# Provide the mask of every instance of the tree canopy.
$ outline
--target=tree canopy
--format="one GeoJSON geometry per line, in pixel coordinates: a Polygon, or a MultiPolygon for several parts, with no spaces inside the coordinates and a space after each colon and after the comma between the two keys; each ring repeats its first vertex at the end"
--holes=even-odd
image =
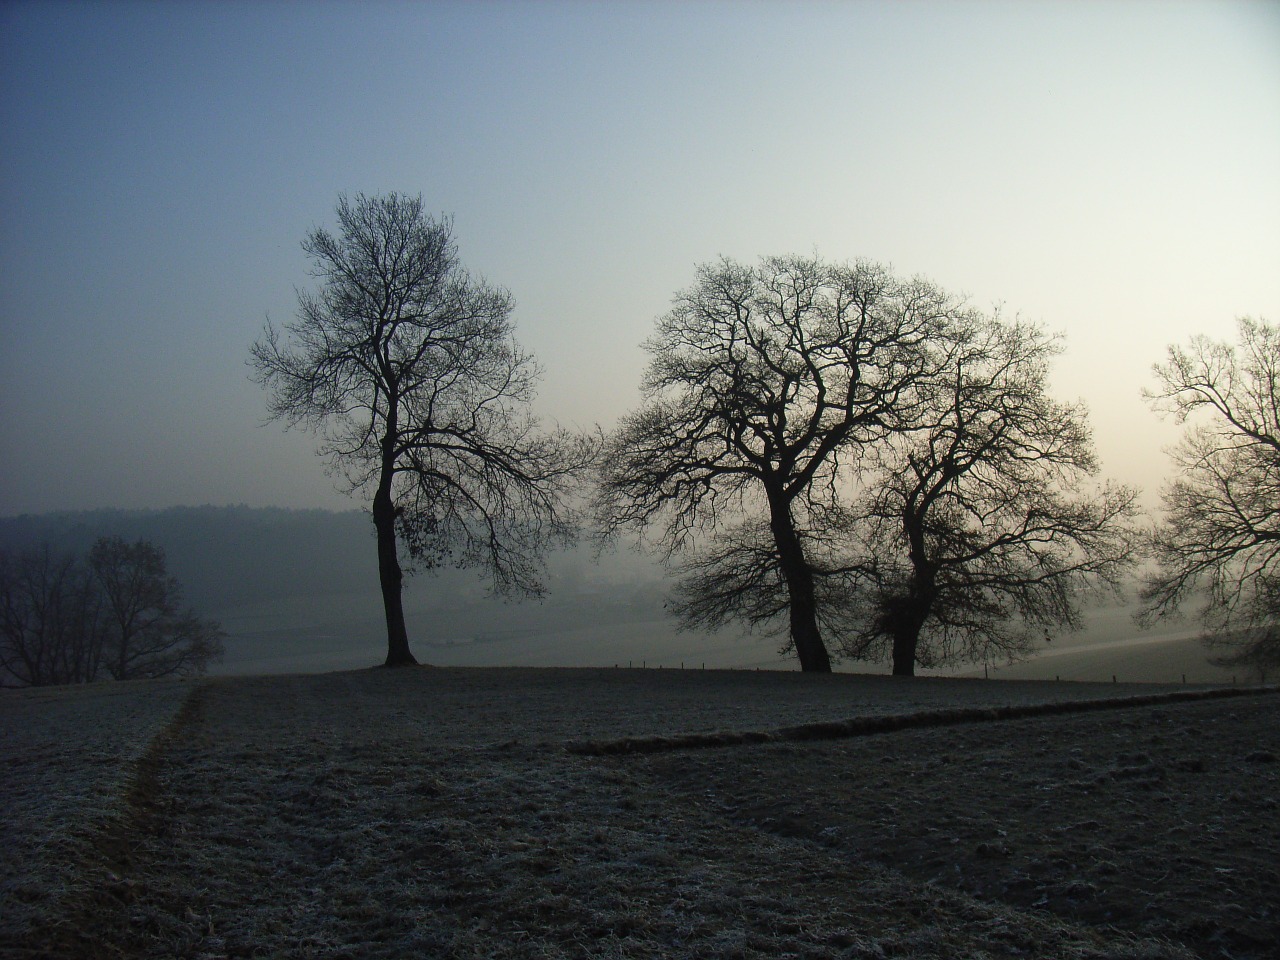
{"type": "Polygon", "coordinates": [[[1098,470],[1083,406],[1054,401],[1047,393],[1048,363],[1059,348],[1058,341],[1032,325],[974,313],[952,330],[947,364],[937,382],[929,387],[917,420],[876,447],[875,466],[864,478],[863,491],[846,520],[856,546],[846,654],[863,659],[892,658],[894,674],[911,674],[916,667],[1024,655],[1050,630],[1079,627],[1081,600],[1099,588],[1118,590],[1124,573],[1133,566],[1137,493],[1129,488],[1092,482],[1098,470]]]}
{"type": "Polygon", "coordinates": [[[877,263],[827,264],[815,258],[772,257],[750,267],[726,259],[699,269],[695,286],[679,294],[649,342],[643,406],[626,418],[607,445],[599,505],[607,530],[636,527],[678,568],[676,613],[686,627],[715,627],[734,620],[785,633],[804,670],[830,670],[830,654],[893,661],[895,674],[928,665],[1026,653],[1046,628],[1078,625],[1081,601],[1095,589],[1115,588],[1131,561],[1136,492],[1096,481],[1097,468],[1083,407],[1054,401],[1047,393],[1047,370],[1058,341],[1030,325],[983,314],[923,279],[902,280],[877,263]]]}

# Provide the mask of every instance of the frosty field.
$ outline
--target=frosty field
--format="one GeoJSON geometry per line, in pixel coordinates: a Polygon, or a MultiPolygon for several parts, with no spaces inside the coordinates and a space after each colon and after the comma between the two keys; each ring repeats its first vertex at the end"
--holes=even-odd
{"type": "Polygon", "coordinates": [[[16,957],[1027,957],[1271,957],[1280,937],[1280,696],[1242,689],[1222,698],[1135,703],[1060,715],[1016,715],[1038,705],[1200,691],[1170,687],[716,671],[417,668],[0,693],[4,860],[0,881],[0,955],[16,957]],[[910,716],[913,727],[851,737],[859,728],[910,716]]]}

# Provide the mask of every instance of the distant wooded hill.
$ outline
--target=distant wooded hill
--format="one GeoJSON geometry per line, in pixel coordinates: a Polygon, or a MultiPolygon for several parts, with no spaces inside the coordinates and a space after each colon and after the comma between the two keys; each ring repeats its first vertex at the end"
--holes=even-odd
{"type": "Polygon", "coordinates": [[[102,510],[29,515],[0,519],[0,545],[12,550],[47,543],[56,550],[82,553],[100,536],[119,535],[127,540],[146,539],[164,548],[170,572],[179,579],[189,602],[199,608],[285,597],[357,591],[377,586],[372,525],[359,511],[296,510],[201,506],[150,511],[102,510]]]}
{"type": "MultiPolygon", "coordinates": [[[[56,551],[82,554],[100,535],[149,540],[165,550],[169,572],[180,580],[186,601],[201,614],[219,619],[228,632],[227,655],[217,672],[271,672],[337,669],[376,662],[385,639],[372,524],[364,512],[204,506],[149,511],[101,510],[0,518],[0,549],[19,550],[47,543],[56,551]]],[[[566,665],[658,660],[659,645],[668,663],[694,656],[695,643],[677,638],[665,619],[666,578],[658,564],[627,549],[609,553],[597,562],[589,545],[548,557],[548,596],[544,602],[511,603],[489,596],[488,583],[475,571],[447,569],[420,572],[410,578],[406,595],[413,641],[419,654],[436,663],[522,663],[566,665]]],[[[714,650],[696,655],[716,664],[714,650]]],[[[740,651],[728,651],[729,665],[735,665],[740,651]]],[[[771,654],[774,640],[762,641],[771,654]]]]}
{"type": "MultiPolygon", "coordinates": [[[[129,541],[146,538],[164,549],[170,573],[178,578],[190,603],[200,609],[298,597],[378,592],[374,532],[367,514],[361,511],[294,510],[279,508],[253,508],[242,506],[181,507],[159,510],[93,510],[0,518],[0,547],[15,550],[47,543],[56,550],[83,553],[100,536],[119,536],[129,541]]],[[[549,558],[549,587],[574,593],[593,586],[660,582],[664,578],[659,566],[626,550],[607,555],[597,565],[587,548],[549,558]]],[[[454,598],[483,596],[487,588],[476,572],[441,569],[412,576],[415,593],[442,591],[454,598]]]]}

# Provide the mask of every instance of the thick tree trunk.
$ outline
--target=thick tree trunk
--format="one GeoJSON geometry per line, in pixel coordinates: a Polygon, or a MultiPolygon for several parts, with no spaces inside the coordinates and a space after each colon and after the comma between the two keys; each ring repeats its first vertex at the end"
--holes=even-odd
{"type": "Polygon", "coordinates": [[[901,598],[892,618],[893,654],[892,675],[897,676],[914,676],[919,638],[925,622],[930,614],[935,594],[932,584],[921,586],[917,582],[911,595],[901,598]]]}
{"type": "Polygon", "coordinates": [[[388,479],[380,487],[374,498],[372,511],[377,537],[379,576],[388,635],[388,651],[385,665],[389,667],[412,665],[417,663],[409,647],[402,603],[403,574],[398,561],[395,528],[395,510],[388,479]]]}
{"type": "Polygon", "coordinates": [[[788,588],[791,637],[803,672],[831,672],[831,661],[818,627],[816,599],[813,574],[804,555],[803,547],[794,528],[789,509],[785,506],[775,505],[772,509],[771,525],[778,553],[781,571],[788,588]]]}
{"type": "Polygon", "coordinates": [[[791,589],[790,612],[791,634],[801,666],[802,671],[831,673],[832,669],[830,658],[821,637],[816,620],[816,607],[811,584],[806,598],[803,589],[798,591],[793,584],[791,589]]]}
{"type": "Polygon", "coordinates": [[[916,660],[916,648],[918,637],[918,629],[913,630],[909,623],[898,627],[895,631],[893,639],[893,658],[892,675],[897,676],[915,676],[914,671],[916,660]]]}

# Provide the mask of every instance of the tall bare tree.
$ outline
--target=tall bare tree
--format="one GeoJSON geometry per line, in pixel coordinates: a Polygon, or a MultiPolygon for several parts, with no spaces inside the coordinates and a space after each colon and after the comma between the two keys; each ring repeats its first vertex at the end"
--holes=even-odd
{"type": "Polygon", "coordinates": [[[540,593],[541,552],[574,535],[569,484],[590,457],[589,445],[563,431],[542,432],[529,410],[540,370],[513,337],[510,293],[471,277],[459,264],[451,221],[426,215],[421,198],[392,195],[338,200],[338,233],[316,228],[302,242],[321,287],[317,293],[300,292],[297,319],[286,327],[287,340],[269,323],[251,358],[256,379],[269,389],[271,417],[312,429],[321,439],[320,450],[350,491],[370,494],[388,636],[387,666],[415,663],[405,627],[399,545],[403,545],[411,561],[428,568],[444,563],[487,568],[498,593],[540,593]]]}
{"type": "Polygon", "coordinates": [[[916,423],[877,446],[878,468],[866,475],[865,496],[847,520],[857,548],[853,565],[860,572],[847,613],[852,629],[843,651],[862,660],[891,657],[895,675],[913,675],[916,667],[1026,654],[1047,630],[1079,627],[1081,600],[1097,589],[1118,590],[1123,573],[1134,565],[1136,490],[1091,482],[1098,470],[1083,407],[1053,401],[1047,394],[1048,361],[1061,347],[1035,326],[973,314],[967,323],[953,327],[946,369],[928,391],[916,423]]]}
{"type": "Polygon", "coordinates": [[[1194,422],[1170,454],[1179,475],[1163,491],[1164,517],[1151,536],[1157,566],[1144,583],[1142,620],[1149,622],[1174,614],[1190,598],[1202,600],[1199,613],[1207,645],[1227,651],[1221,662],[1251,665],[1263,674],[1280,668],[1280,328],[1261,320],[1240,318],[1238,345],[1195,336],[1186,347],[1169,346],[1167,361],[1153,367],[1159,386],[1146,394],[1155,409],[1182,423],[1194,422]]]}
{"type": "Polygon", "coordinates": [[[785,616],[790,641],[804,671],[830,671],[831,659],[819,623],[822,561],[813,554],[829,513],[838,508],[841,488],[856,470],[864,447],[911,421],[921,400],[915,387],[939,362],[932,345],[954,320],[959,304],[926,281],[900,281],[883,267],[865,261],[846,266],[793,256],[766,258],[753,268],[727,259],[699,268],[694,286],[679,294],[645,346],[651,358],[643,384],[644,406],[625,418],[606,446],[598,506],[606,531],[654,528],[665,559],[688,556],[682,613],[687,624],[713,624],[741,616],[757,622],[785,616]],[[749,573],[724,591],[719,573],[725,562],[744,563],[749,573]],[[751,587],[764,579],[776,589],[762,607],[751,587]]]}

